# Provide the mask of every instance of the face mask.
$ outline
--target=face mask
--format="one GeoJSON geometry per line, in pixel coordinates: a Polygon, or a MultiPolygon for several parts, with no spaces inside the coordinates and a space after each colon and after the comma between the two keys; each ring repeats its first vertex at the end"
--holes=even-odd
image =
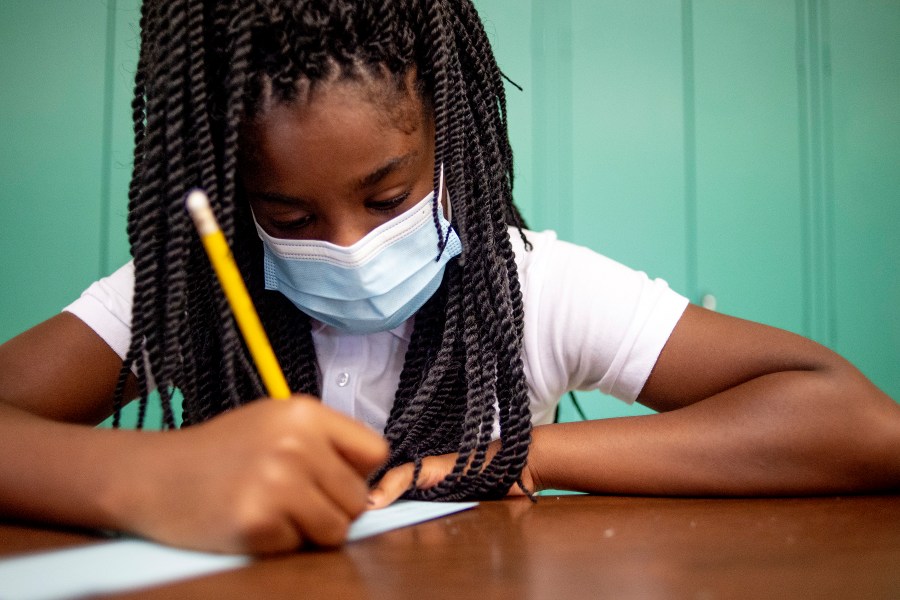
{"type": "MultiPolygon", "coordinates": [[[[418,311],[440,286],[447,262],[461,253],[462,245],[442,210],[438,211],[442,239],[446,239],[446,246],[438,258],[439,239],[432,215],[433,192],[409,210],[376,228],[350,247],[343,247],[325,241],[276,239],[270,236],[257,223],[256,227],[264,246],[265,289],[280,291],[302,311],[319,321],[353,334],[365,334],[394,329],[418,311]]],[[[439,193],[443,186],[443,172],[439,193]]]]}

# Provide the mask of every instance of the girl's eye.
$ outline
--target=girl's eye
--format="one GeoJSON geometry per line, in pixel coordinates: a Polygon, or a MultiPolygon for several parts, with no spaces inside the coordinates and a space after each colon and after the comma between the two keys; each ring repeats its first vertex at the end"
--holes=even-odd
{"type": "Polygon", "coordinates": [[[278,230],[284,232],[298,231],[311,223],[313,219],[312,215],[307,215],[299,218],[285,221],[272,220],[272,225],[278,230]]]}
{"type": "Polygon", "coordinates": [[[366,206],[372,209],[380,211],[389,211],[397,207],[407,200],[410,194],[411,193],[407,192],[391,199],[382,201],[371,201],[366,203],[366,206]]]}

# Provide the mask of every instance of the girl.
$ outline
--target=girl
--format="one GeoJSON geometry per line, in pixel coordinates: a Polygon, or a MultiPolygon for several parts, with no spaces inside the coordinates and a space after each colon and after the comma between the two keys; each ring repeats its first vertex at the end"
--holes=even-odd
{"type": "Polygon", "coordinates": [[[383,506],[402,494],[427,499],[494,498],[554,487],[603,493],[737,495],[811,494],[895,488],[900,482],[900,408],[848,363],[819,345],[785,332],[704,311],[664,285],[547,233],[528,232],[512,200],[512,159],[506,129],[503,82],[476,12],[468,0],[242,0],[223,4],[198,0],[147,0],[142,9],[142,41],[133,102],[136,148],[128,218],[133,261],[94,285],[66,311],[0,347],[0,506],[7,515],[127,531],[176,545],[205,549],[262,553],[289,550],[303,543],[339,545],[350,521],[368,506],[383,506]],[[258,400],[264,392],[183,206],[184,194],[197,185],[208,192],[296,398],[289,402],[258,400]],[[654,416],[552,425],[556,400],[569,389],[599,389],[660,411],[654,416]],[[159,390],[168,428],[176,429],[169,400],[176,389],[183,393],[183,429],[156,433],[89,428],[135,397],[144,411],[151,390],[159,390]]]}

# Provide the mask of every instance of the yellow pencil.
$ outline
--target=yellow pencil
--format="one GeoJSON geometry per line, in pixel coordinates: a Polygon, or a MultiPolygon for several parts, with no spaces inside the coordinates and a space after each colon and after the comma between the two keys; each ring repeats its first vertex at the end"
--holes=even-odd
{"type": "Polygon", "coordinates": [[[239,327],[270,397],[278,399],[286,399],[290,397],[290,390],[236,264],[223,234],[211,209],[207,195],[202,190],[193,190],[187,195],[186,206],[193,220],[210,261],[217,275],[239,327]]]}

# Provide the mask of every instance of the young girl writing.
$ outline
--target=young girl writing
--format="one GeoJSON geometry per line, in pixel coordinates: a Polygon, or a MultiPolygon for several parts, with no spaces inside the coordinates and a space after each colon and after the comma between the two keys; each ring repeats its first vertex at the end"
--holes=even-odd
{"type": "Polygon", "coordinates": [[[557,487],[602,493],[736,495],[816,494],[896,488],[900,481],[900,408],[844,360],[813,342],[782,331],[698,309],[665,285],[547,233],[528,231],[512,201],[512,157],[506,130],[503,82],[475,10],[468,0],[246,0],[224,3],[189,0],[146,1],[142,9],[140,54],[133,102],[136,149],[128,219],[133,261],[94,285],[64,312],[0,347],[0,504],[6,515],[127,531],[176,545],[223,551],[276,552],[311,544],[338,545],[355,516],[403,495],[428,499],[493,498],[557,487]],[[184,195],[195,186],[207,191],[295,396],[290,402],[268,401],[184,207],[184,195]],[[557,399],[570,389],[597,389],[660,411],[652,416],[552,425],[557,399]],[[159,392],[169,430],[157,433],[90,428],[134,397],[143,410],[153,389],[159,392]],[[183,393],[183,428],[177,430],[169,401],[175,389],[183,393]]]}

